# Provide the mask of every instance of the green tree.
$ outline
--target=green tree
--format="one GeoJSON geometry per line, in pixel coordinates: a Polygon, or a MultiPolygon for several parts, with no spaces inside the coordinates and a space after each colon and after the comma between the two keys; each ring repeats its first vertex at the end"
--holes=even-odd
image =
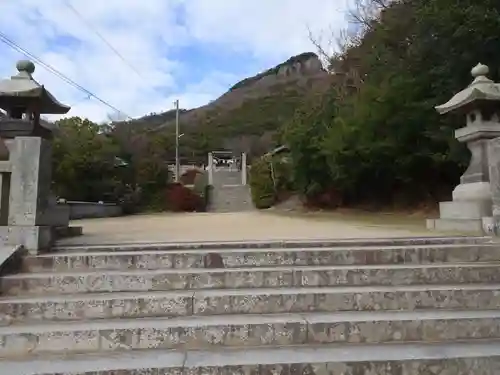
{"type": "Polygon", "coordinates": [[[114,198],[113,193],[120,182],[116,167],[117,163],[116,157],[119,148],[107,134],[103,132],[99,125],[88,120],[77,117],[72,117],[57,121],[58,131],[53,143],[53,171],[54,189],[56,194],[69,200],[76,200],[97,201],[114,198]]]}
{"type": "Polygon", "coordinates": [[[154,137],[149,137],[144,134],[134,134],[127,142],[127,152],[124,152],[124,158],[128,161],[129,165],[127,182],[133,189],[140,189],[141,193],[141,205],[151,209],[162,209],[164,206],[164,201],[165,189],[170,180],[170,174],[168,168],[166,156],[168,151],[172,147],[172,139],[164,135],[158,134],[154,137]]]}
{"type": "Polygon", "coordinates": [[[335,94],[335,90],[331,90],[321,97],[315,97],[308,101],[297,110],[292,120],[286,123],[282,130],[282,136],[283,142],[290,148],[290,157],[292,165],[292,172],[295,189],[307,196],[315,195],[328,188],[332,185],[332,181],[327,162],[327,153],[324,147],[325,137],[328,133],[336,114],[335,94]]]}
{"type": "MultiPolygon", "coordinates": [[[[497,31],[500,27],[500,3],[489,0],[480,1],[460,0],[429,0],[411,1],[401,0],[387,3],[381,13],[375,12],[363,20],[364,30],[357,41],[352,41],[343,54],[332,60],[332,69],[335,73],[334,87],[337,93],[336,112],[331,118],[321,147],[303,148],[318,157],[326,157],[331,182],[342,191],[345,201],[353,203],[367,202],[388,203],[401,199],[408,203],[429,199],[442,198],[443,192],[449,193],[458,180],[469,158],[468,151],[453,138],[453,130],[464,125],[464,118],[440,117],[433,107],[444,102],[471,82],[470,69],[480,61],[496,67],[500,62],[500,35],[497,31]]],[[[320,186],[324,183],[313,169],[317,166],[310,162],[303,162],[297,173],[307,174],[320,186]]],[[[324,115],[319,112],[302,123],[310,127],[324,115]]],[[[310,130],[296,130],[298,138],[310,138],[310,130]]],[[[494,70],[491,78],[498,79],[498,70],[494,70]]],[[[298,160],[308,160],[299,154],[298,160]]]]}

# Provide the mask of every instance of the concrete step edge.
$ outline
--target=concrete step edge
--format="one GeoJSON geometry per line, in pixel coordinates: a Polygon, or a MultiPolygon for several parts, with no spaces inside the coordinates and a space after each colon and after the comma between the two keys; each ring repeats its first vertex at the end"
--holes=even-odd
{"type": "MultiPolygon", "coordinates": [[[[500,247],[500,244],[493,243],[463,244],[444,244],[404,245],[371,246],[321,247],[271,248],[231,248],[219,249],[225,254],[268,253],[301,252],[327,252],[381,250],[423,250],[431,248],[434,250],[447,249],[490,248],[500,247]]],[[[43,254],[26,256],[27,259],[34,258],[80,257],[101,256],[120,256],[143,255],[193,255],[202,254],[204,255],[214,253],[216,249],[169,249],[139,250],[101,250],[77,251],[55,248],[53,252],[43,254]]]]}
{"type": "Polygon", "coordinates": [[[264,248],[304,247],[329,246],[338,246],[343,244],[378,245],[401,243],[424,243],[428,244],[443,243],[483,243],[491,242],[491,237],[483,236],[438,236],[430,237],[405,237],[383,238],[370,238],[362,239],[358,238],[336,239],[301,239],[293,240],[281,239],[258,241],[233,241],[219,242],[215,241],[209,242],[162,242],[156,243],[146,242],[124,243],[113,243],[98,245],[84,245],[80,244],[70,245],[55,245],[54,250],[98,249],[117,248],[141,248],[159,247],[167,249],[208,248],[214,249],[259,247],[264,248]]]}
{"type": "Polygon", "coordinates": [[[318,363],[367,362],[446,359],[477,358],[500,356],[500,340],[472,340],[470,341],[439,343],[400,343],[335,345],[250,348],[224,348],[220,350],[200,350],[190,351],[168,350],[142,350],[112,353],[96,353],[80,355],[57,355],[38,357],[24,357],[18,360],[4,360],[0,362],[0,373],[12,375],[27,375],[65,373],[79,373],[101,371],[161,368],[181,368],[284,364],[318,363]]]}
{"type": "Polygon", "coordinates": [[[184,297],[193,298],[200,298],[230,296],[281,295],[308,294],[343,294],[350,293],[357,294],[368,293],[417,292],[444,291],[492,291],[496,293],[500,293],[500,284],[481,284],[465,284],[403,285],[373,286],[369,285],[357,286],[302,287],[266,288],[257,288],[188,290],[154,291],[138,292],[140,291],[122,292],[90,293],[83,293],[67,295],[57,294],[53,295],[31,296],[6,296],[0,297],[0,304],[29,303],[62,302],[106,300],[127,299],[152,298],[180,298],[184,297]]]}
{"type": "Polygon", "coordinates": [[[53,332],[75,332],[109,330],[138,329],[153,329],[158,330],[182,327],[203,327],[209,329],[216,326],[233,326],[300,323],[305,324],[367,323],[386,322],[405,322],[447,320],[467,320],[500,319],[500,310],[427,310],[425,311],[354,311],[330,312],[247,314],[236,314],[205,316],[167,317],[129,318],[120,318],[85,320],[59,321],[31,321],[9,325],[0,326],[0,335],[23,334],[37,334],[53,332]]]}
{"type": "Polygon", "coordinates": [[[422,269],[420,270],[431,269],[466,268],[477,269],[496,267],[500,267],[500,262],[444,262],[442,263],[413,264],[409,263],[393,264],[356,265],[326,265],[292,266],[287,265],[277,266],[230,267],[226,268],[170,268],[148,269],[139,268],[122,270],[117,270],[95,269],[91,268],[87,271],[78,270],[70,271],[48,271],[24,272],[20,273],[3,275],[1,279],[11,280],[22,279],[51,278],[49,277],[78,277],[103,276],[148,276],[174,274],[190,275],[215,273],[262,272],[281,272],[320,271],[367,270],[381,270],[422,269]]]}

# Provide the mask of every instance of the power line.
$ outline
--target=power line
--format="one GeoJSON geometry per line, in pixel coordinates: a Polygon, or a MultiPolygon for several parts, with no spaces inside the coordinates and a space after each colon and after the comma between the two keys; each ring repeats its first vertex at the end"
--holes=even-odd
{"type": "Polygon", "coordinates": [[[71,103],[70,107],[73,107],[77,105],[90,99],[92,98],[88,95],[84,96],[86,97],[80,99],[76,101],[72,104],[71,103]]]}
{"type": "Polygon", "coordinates": [[[20,46],[15,42],[9,38],[2,32],[0,30],[0,41],[29,58],[36,61],[40,65],[53,74],[70,85],[76,88],[91,97],[97,100],[106,106],[110,108],[115,111],[124,115],[129,119],[133,119],[133,118],[98,96],[85,88],[71,79],[48,64],[36,56],[20,46]]]}
{"type": "Polygon", "coordinates": [[[99,32],[90,22],[86,20],[80,12],[71,4],[69,0],[63,0],[63,2],[69,10],[71,10],[82,22],[100,38],[102,42],[106,44],[115,54],[118,58],[132,70],[141,78],[143,78],[141,74],[133,65],[129,63],[119,51],[99,32]]]}

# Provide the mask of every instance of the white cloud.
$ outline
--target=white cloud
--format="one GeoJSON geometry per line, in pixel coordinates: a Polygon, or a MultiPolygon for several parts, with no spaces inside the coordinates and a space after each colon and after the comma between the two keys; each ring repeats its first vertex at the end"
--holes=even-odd
{"type": "MultiPolygon", "coordinates": [[[[223,71],[224,67],[212,66],[199,82],[181,82],[181,74],[198,61],[177,61],[174,52],[175,47],[201,45],[241,53],[257,66],[286,59],[291,55],[315,49],[308,39],[308,26],[316,34],[331,27],[340,29],[345,27],[345,0],[223,0],[69,0],[83,17],[83,21],[61,0],[1,0],[0,5],[0,31],[24,48],[74,81],[130,116],[134,117],[171,108],[174,98],[179,98],[183,108],[202,105],[221,94],[241,77],[223,71]],[[125,59],[125,63],[89,28],[89,24],[103,36],[125,59]]],[[[70,115],[85,116],[97,121],[105,120],[112,110],[95,99],[85,99],[87,95],[38,66],[34,76],[46,85],[61,101],[73,106],[70,115]]],[[[1,45],[2,57],[0,64],[0,76],[13,75],[15,61],[23,56],[16,52],[9,52],[1,45]]]]}
{"type": "Polygon", "coordinates": [[[186,17],[190,31],[196,39],[206,42],[214,42],[235,49],[243,50],[258,58],[287,56],[314,49],[309,39],[308,29],[316,36],[331,26],[341,28],[345,27],[345,13],[347,0],[277,0],[228,1],[224,0],[187,0],[186,5],[186,17]]]}

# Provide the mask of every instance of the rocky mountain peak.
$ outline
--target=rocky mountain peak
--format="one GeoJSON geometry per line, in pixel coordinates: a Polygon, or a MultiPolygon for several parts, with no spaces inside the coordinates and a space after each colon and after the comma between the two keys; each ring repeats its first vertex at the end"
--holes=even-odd
{"type": "Polygon", "coordinates": [[[243,80],[234,85],[230,90],[231,91],[255,84],[267,83],[271,83],[277,79],[298,78],[305,76],[312,76],[317,74],[326,73],[326,72],[318,56],[312,52],[307,52],[294,56],[293,56],[284,62],[279,64],[274,67],[256,75],[243,80]]]}

